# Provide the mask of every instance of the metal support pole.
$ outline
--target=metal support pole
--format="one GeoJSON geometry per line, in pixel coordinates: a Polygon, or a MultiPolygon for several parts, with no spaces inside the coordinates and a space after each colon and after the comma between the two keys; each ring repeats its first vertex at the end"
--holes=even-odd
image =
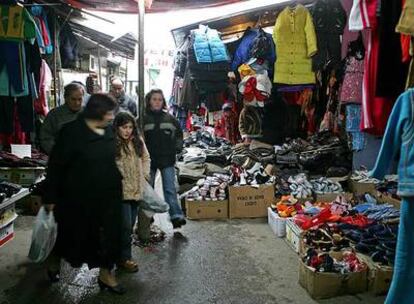
{"type": "Polygon", "coordinates": [[[144,82],[144,41],[144,34],[145,0],[138,0],[138,12],[139,10],[138,17],[138,99],[139,117],[140,127],[143,128],[143,119],[145,108],[145,104],[144,97],[145,93],[144,82]]]}
{"type": "Polygon", "coordinates": [[[98,49],[98,63],[99,83],[102,90],[104,91],[102,80],[102,75],[101,58],[100,46],[99,44],[97,45],[98,49]]]}

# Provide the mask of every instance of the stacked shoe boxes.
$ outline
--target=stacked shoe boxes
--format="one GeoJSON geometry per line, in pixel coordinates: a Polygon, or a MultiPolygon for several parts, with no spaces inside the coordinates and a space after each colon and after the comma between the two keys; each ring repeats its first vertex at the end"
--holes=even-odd
{"type": "Polygon", "coordinates": [[[235,218],[256,218],[267,217],[268,213],[268,209],[274,201],[274,197],[275,191],[273,183],[269,185],[263,184],[265,185],[245,186],[229,186],[229,215],[230,219],[235,218]]]}

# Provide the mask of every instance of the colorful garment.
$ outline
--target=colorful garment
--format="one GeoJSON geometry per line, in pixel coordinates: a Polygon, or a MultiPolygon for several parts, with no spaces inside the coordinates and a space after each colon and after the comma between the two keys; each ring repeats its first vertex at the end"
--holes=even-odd
{"type": "Polygon", "coordinates": [[[345,74],[341,90],[340,99],[341,103],[362,103],[362,90],[364,70],[364,60],[358,60],[354,57],[348,58],[348,60],[345,74]]]}
{"type": "Polygon", "coordinates": [[[0,15],[2,22],[0,22],[0,40],[17,41],[28,40],[36,38],[36,27],[35,22],[31,16],[28,12],[23,6],[19,5],[0,5],[0,15]]]}
{"type": "Polygon", "coordinates": [[[275,71],[274,82],[288,84],[311,84],[315,83],[315,76],[312,70],[312,64],[311,57],[317,53],[317,40],[313,21],[308,9],[299,4],[293,8],[287,7],[279,14],[274,28],[273,37],[276,47],[276,52],[278,55],[275,65],[275,71]]]}

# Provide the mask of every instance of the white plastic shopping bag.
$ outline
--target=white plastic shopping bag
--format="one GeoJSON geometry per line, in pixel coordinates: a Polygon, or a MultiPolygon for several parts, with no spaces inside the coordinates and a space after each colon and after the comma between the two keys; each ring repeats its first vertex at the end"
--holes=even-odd
{"type": "Polygon", "coordinates": [[[47,212],[44,207],[41,207],[38,213],[34,224],[31,245],[28,256],[32,261],[36,263],[40,263],[46,260],[53,248],[55,244],[57,235],[57,225],[55,221],[54,215],[52,211],[47,212]]]}

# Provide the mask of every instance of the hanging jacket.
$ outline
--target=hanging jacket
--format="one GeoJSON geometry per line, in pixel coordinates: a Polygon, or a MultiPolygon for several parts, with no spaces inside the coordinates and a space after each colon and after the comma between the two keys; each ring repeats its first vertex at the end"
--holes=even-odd
{"type": "Polygon", "coordinates": [[[28,40],[32,39],[36,37],[36,27],[35,23],[33,19],[26,9],[20,5],[0,5],[0,17],[2,21],[6,19],[6,25],[4,22],[0,22],[0,40],[19,41],[28,40]]]}
{"type": "Polygon", "coordinates": [[[312,58],[313,62],[313,71],[319,71],[329,67],[338,68],[341,60],[341,35],[343,34],[345,25],[347,20],[347,15],[339,0],[319,0],[309,9],[313,19],[317,36],[318,53],[312,58]]]}
{"type": "Polygon", "coordinates": [[[384,135],[381,148],[375,166],[370,175],[381,180],[387,174],[391,164],[396,157],[399,157],[398,176],[399,174],[398,192],[400,196],[414,196],[414,151],[413,147],[414,141],[414,90],[410,89],[401,95],[396,102],[389,118],[385,134],[384,135]]]}
{"type": "MultiPolygon", "coordinates": [[[[258,34],[261,29],[257,29],[247,28],[234,55],[233,60],[231,66],[231,71],[236,71],[240,65],[246,63],[250,58],[250,51],[258,34]]],[[[270,51],[264,59],[265,59],[269,62],[270,66],[273,66],[276,59],[275,45],[271,34],[265,33],[269,40],[271,44],[270,51]]]]}
{"type": "Polygon", "coordinates": [[[316,32],[326,33],[331,34],[342,35],[344,30],[345,25],[347,21],[347,17],[346,12],[342,6],[339,0],[318,0],[309,10],[312,16],[316,32]]]}
{"type": "Polygon", "coordinates": [[[299,4],[294,8],[287,7],[279,14],[274,28],[273,37],[276,47],[276,52],[278,55],[275,65],[275,70],[274,83],[293,84],[306,84],[315,83],[315,76],[312,70],[312,63],[311,58],[317,51],[317,42],[316,35],[312,18],[308,10],[303,5],[299,4]]]}
{"type": "Polygon", "coordinates": [[[198,63],[210,63],[228,61],[229,58],[226,47],[222,41],[217,30],[211,29],[207,26],[200,25],[199,28],[193,31],[194,35],[193,48],[194,46],[195,55],[198,63]]]}

